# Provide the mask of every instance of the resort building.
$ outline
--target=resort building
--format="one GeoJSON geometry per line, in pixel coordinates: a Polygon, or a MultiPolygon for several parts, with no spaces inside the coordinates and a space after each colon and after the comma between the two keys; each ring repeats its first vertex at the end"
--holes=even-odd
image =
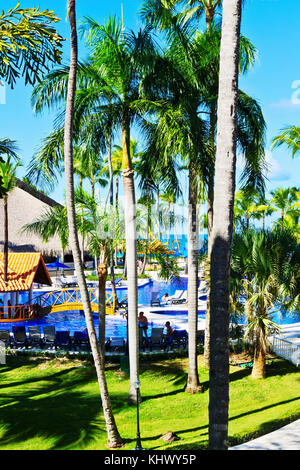
{"type": "MultiPolygon", "coordinates": [[[[21,233],[21,229],[24,225],[32,222],[41,216],[44,211],[51,207],[59,205],[58,203],[44,194],[36,190],[29,185],[19,179],[16,188],[8,194],[8,219],[9,241],[9,252],[38,252],[47,257],[56,257],[61,254],[61,245],[58,236],[54,237],[47,243],[43,243],[39,237],[33,234],[29,235],[21,233]]],[[[3,222],[0,225],[0,251],[3,251],[3,240],[4,236],[3,231],[3,222]]],[[[3,220],[3,200],[0,199],[0,220],[3,220]]]]}
{"type": "Polygon", "coordinates": [[[33,301],[33,283],[51,286],[52,282],[43,259],[41,253],[8,253],[8,271],[7,282],[4,282],[4,276],[3,255],[1,252],[0,257],[0,321],[19,321],[32,318],[38,316],[38,306],[33,301]]]}

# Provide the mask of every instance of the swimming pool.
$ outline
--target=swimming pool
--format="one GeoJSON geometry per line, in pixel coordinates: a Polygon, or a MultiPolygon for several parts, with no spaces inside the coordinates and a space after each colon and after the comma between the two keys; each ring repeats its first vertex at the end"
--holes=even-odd
{"type": "MultiPolygon", "coordinates": [[[[84,315],[78,311],[67,311],[65,312],[59,312],[51,313],[44,317],[33,321],[18,322],[18,326],[25,326],[27,330],[29,325],[40,325],[42,330],[44,325],[54,325],[58,331],[67,330],[73,335],[74,331],[83,331],[86,327],[84,315]]],[[[152,281],[138,289],[138,297],[139,307],[150,305],[152,291],[157,291],[161,298],[166,292],[170,295],[174,294],[176,290],[187,290],[187,277],[183,277],[179,279],[174,279],[168,282],[162,281],[152,281]]],[[[150,310],[152,318],[148,318],[149,322],[149,335],[153,326],[158,327],[163,327],[167,319],[171,322],[171,326],[176,329],[187,329],[187,320],[188,314],[187,310],[176,310],[176,305],[172,311],[166,310],[158,310],[154,307],[150,310]]],[[[106,337],[115,336],[120,336],[126,339],[127,331],[127,322],[120,316],[106,316],[106,337]]],[[[280,325],[292,324],[299,320],[299,318],[288,316],[281,312],[276,312],[273,316],[273,320],[280,325]]],[[[117,293],[120,301],[127,296],[127,289],[118,289],[117,293]]],[[[205,319],[205,311],[201,310],[198,314],[198,321],[202,326],[205,319]]],[[[12,323],[1,322],[0,328],[5,329],[12,329],[12,323]]],[[[94,320],[97,334],[99,325],[97,314],[94,314],[94,320]]],[[[34,297],[41,295],[43,291],[34,291],[34,297]]],[[[25,294],[24,302],[27,298],[25,294]]],[[[206,298],[203,294],[202,299],[206,298]]]]}

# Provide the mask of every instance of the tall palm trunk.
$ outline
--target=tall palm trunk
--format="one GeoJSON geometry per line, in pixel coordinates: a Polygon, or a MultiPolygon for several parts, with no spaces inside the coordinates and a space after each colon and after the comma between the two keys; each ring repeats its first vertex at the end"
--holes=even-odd
{"type": "Polygon", "coordinates": [[[4,278],[4,282],[7,283],[8,281],[8,198],[6,195],[3,199],[4,213],[4,234],[3,255],[3,262],[4,278]]]}
{"type": "Polygon", "coordinates": [[[99,341],[101,353],[104,361],[105,357],[105,331],[106,309],[106,282],[108,273],[107,270],[107,265],[104,261],[103,263],[99,263],[97,271],[98,281],[98,301],[99,307],[98,311],[99,321],[99,341]]]}
{"type": "Polygon", "coordinates": [[[265,369],[265,362],[266,362],[264,349],[262,345],[263,342],[261,337],[262,333],[258,331],[257,330],[256,335],[254,351],[254,358],[253,362],[252,375],[251,373],[252,378],[257,379],[265,378],[266,374],[265,369]]]}
{"type": "Polygon", "coordinates": [[[229,288],[230,264],[233,224],[233,214],[235,183],[237,111],[239,51],[240,37],[241,9],[241,0],[223,0],[222,35],[221,39],[218,107],[218,127],[215,172],[215,183],[213,211],[214,215],[212,241],[211,266],[210,309],[211,313],[210,324],[210,335],[211,339],[210,352],[209,433],[209,448],[216,450],[226,450],[228,446],[228,422],[229,388],[229,288]]]}
{"type": "Polygon", "coordinates": [[[128,329],[130,378],[130,388],[128,400],[131,403],[136,403],[136,391],[133,383],[138,379],[139,369],[139,347],[138,340],[137,317],[138,294],[137,285],[137,257],[136,234],[136,210],[135,199],[134,176],[134,172],[131,165],[130,152],[130,132],[128,123],[125,120],[122,124],[122,138],[123,156],[122,169],[124,192],[125,233],[126,245],[126,260],[128,288],[128,329]]]}
{"type": "MultiPolygon", "coordinates": [[[[113,170],[111,158],[112,138],[111,132],[109,132],[108,139],[108,163],[109,169],[110,185],[109,192],[110,208],[110,212],[112,215],[113,205],[113,170]]],[[[111,244],[110,265],[110,272],[111,284],[113,296],[115,300],[115,305],[118,306],[117,292],[116,291],[114,271],[114,263],[113,244],[113,240],[111,240],[111,244]]]]}
{"type": "MultiPolygon", "coordinates": [[[[208,228],[208,253],[207,253],[209,264],[210,265],[212,242],[213,216],[214,183],[214,164],[212,164],[211,169],[209,173],[208,192],[208,208],[207,212],[208,228]]],[[[207,294],[207,301],[205,323],[205,332],[204,355],[204,365],[209,369],[210,345],[210,285],[209,283],[207,294]]],[[[215,143],[216,121],[216,108],[214,104],[212,104],[210,110],[210,124],[209,137],[210,145],[213,150],[213,156],[215,153],[215,143]]]]}
{"type": "Polygon", "coordinates": [[[201,391],[198,374],[197,353],[197,335],[198,313],[198,258],[199,254],[198,250],[199,241],[197,210],[197,189],[195,168],[190,163],[189,174],[189,195],[188,218],[188,332],[188,346],[189,366],[186,392],[195,393],[201,391]]]}
{"type": "MultiPolygon", "coordinates": [[[[115,202],[115,206],[117,222],[117,228],[118,240],[119,238],[119,216],[118,207],[119,189],[119,177],[117,174],[116,179],[116,189],[115,202]]],[[[116,245],[115,252],[115,261],[116,267],[118,264],[118,258],[117,256],[118,250],[116,245]]]]}
{"type": "Polygon", "coordinates": [[[105,422],[107,430],[108,444],[111,447],[119,447],[123,443],[118,431],[113,414],[105,376],[104,362],[98,344],[93,319],[93,315],[89,299],[89,295],[84,274],[79,244],[78,234],[76,224],[74,197],[73,162],[73,126],[74,104],[76,88],[76,81],[78,52],[76,22],[75,0],[68,0],[68,6],[69,18],[71,30],[71,57],[65,118],[64,143],[66,186],[66,196],[70,242],[72,250],[84,310],[88,333],[96,371],[100,392],[105,422]]]}

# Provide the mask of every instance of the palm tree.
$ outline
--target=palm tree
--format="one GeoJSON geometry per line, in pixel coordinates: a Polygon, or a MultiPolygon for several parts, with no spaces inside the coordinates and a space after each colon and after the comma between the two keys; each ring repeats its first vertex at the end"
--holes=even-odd
{"type": "Polygon", "coordinates": [[[274,206],[275,210],[280,211],[281,213],[281,229],[283,230],[284,223],[285,217],[299,217],[300,212],[298,208],[300,207],[299,200],[300,200],[299,193],[296,188],[276,188],[276,190],[272,190],[271,194],[273,197],[270,202],[274,206]]]}
{"type": "Polygon", "coordinates": [[[233,224],[233,212],[235,185],[237,115],[239,53],[241,12],[241,0],[223,0],[222,32],[220,56],[220,66],[218,104],[218,129],[215,170],[214,211],[214,218],[212,239],[210,305],[211,312],[210,327],[210,377],[209,410],[209,449],[228,449],[228,414],[229,392],[229,350],[228,346],[229,328],[229,294],[230,260],[233,224]]]}
{"type": "MultiPolygon", "coordinates": [[[[93,20],[87,19],[84,29],[88,45],[94,50],[90,61],[94,68],[101,71],[101,81],[94,81],[94,88],[86,90],[91,100],[95,101],[95,87],[98,93],[97,100],[109,90],[110,100],[108,104],[110,110],[114,108],[115,120],[120,127],[122,138],[122,172],[124,191],[125,228],[128,288],[129,355],[130,359],[130,381],[129,402],[136,402],[136,394],[134,383],[138,375],[138,341],[137,318],[137,276],[136,219],[134,173],[132,158],[130,151],[130,139],[131,125],[134,119],[138,123],[140,119],[141,107],[144,111],[145,102],[143,92],[144,88],[143,81],[147,79],[147,73],[155,56],[155,50],[147,28],[136,35],[132,32],[125,34],[122,30],[121,24],[112,19],[102,27],[93,20]]],[[[101,112],[106,113],[106,106],[102,104],[101,112]]]]}
{"type": "Polygon", "coordinates": [[[21,76],[25,76],[25,84],[28,83],[32,85],[38,80],[45,69],[47,70],[47,64],[49,61],[53,63],[60,63],[61,59],[61,54],[62,39],[52,25],[60,20],[54,13],[48,10],[41,11],[37,8],[22,9],[18,3],[16,7],[5,12],[0,12],[0,76],[7,84],[13,88],[17,79],[21,76]]]}
{"type": "MultiPolygon", "coordinates": [[[[91,51],[90,61],[78,67],[77,81],[78,85],[74,110],[75,134],[79,135],[83,124],[85,129],[89,129],[89,125],[91,121],[98,123],[99,135],[101,131],[101,124],[106,118],[115,124],[115,129],[121,129],[122,139],[122,170],[125,200],[125,207],[127,264],[129,280],[128,302],[131,345],[129,349],[132,360],[131,367],[131,383],[129,397],[129,401],[136,401],[136,395],[134,385],[138,371],[137,350],[137,284],[136,259],[135,197],[132,160],[130,152],[130,132],[133,119],[137,123],[142,123],[142,114],[147,110],[150,114],[152,102],[146,99],[145,93],[146,87],[149,82],[148,74],[152,69],[157,57],[156,51],[147,28],[136,35],[132,32],[122,34],[121,24],[114,19],[110,19],[106,25],[102,26],[88,18],[82,30],[91,51]]],[[[65,101],[69,69],[65,67],[51,73],[36,87],[33,97],[36,111],[42,110],[44,106],[65,101]]],[[[48,149],[45,153],[47,163],[46,168],[49,173],[58,162],[57,153],[53,156],[53,139],[50,139],[48,149]]],[[[61,129],[56,131],[61,135],[61,129]]]]}
{"type": "Polygon", "coordinates": [[[33,221],[23,226],[21,230],[23,233],[34,234],[38,235],[42,239],[43,243],[47,243],[51,238],[57,235],[60,240],[62,252],[62,263],[64,263],[64,254],[68,246],[69,234],[67,211],[65,206],[57,205],[46,210],[40,217],[33,221]]]}
{"type": "MultiPolygon", "coordinates": [[[[154,26],[160,30],[165,31],[168,41],[171,45],[170,50],[175,56],[176,63],[180,65],[180,69],[188,73],[194,86],[197,85],[198,89],[192,96],[193,102],[198,96],[197,111],[201,108],[209,117],[207,142],[210,149],[210,158],[206,164],[209,171],[207,185],[208,243],[208,254],[210,258],[213,221],[214,174],[215,146],[215,140],[217,128],[217,109],[220,45],[221,32],[213,22],[215,14],[218,13],[221,2],[210,0],[203,0],[192,2],[195,7],[179,12],[177,8],[184,2],[172,1],[153,0],[145,4],[142,10],[142,16],[154,26]],[[194,16],[206,13],[208,20],[206,33],[201,34],[193,29],[194,16]]],[[[244,185],[251,185],[262,191],[264,184],[262,172],[264,166],[264,146],[265,124],[260,107],[256,101],[240,90],[238,97],[238,130],[237,134],[239,146],[245,157],[245,168],[241,178],[244,185]]],[[[256,50],[246,37],[242,37],[240,43],[240,58],[239,69],[241,73],[245,73],[254,62],[256,50]]],[[[206,323],[204,357],[206,366],[209,367],[209,356],[210,342],[209,329],[210,307],[208,294],[206,314],[206,323]]]]}
{"type": "Polygon", "coordinates": [[[254,198],[254,204],[250,207],[249,211],[252,215],[254,217],[257,219],[262,220],[262,230],[266,229],[265,228],[265,217],[271,215],[275,210],[275,208],[271,206],[271,202],[266,199],[265,195],[259,194],[254,198]]]}
{"type": "Polygon", "coordinates": [[[4,282],[7,283],[8,279],[7,275],[8,271],[8,194],[15,188],[17,180],[16,179],[16,170],[20,164],[20,162],[15,163],[17,164],[12,164],[9,156],[4,163],[0,158],[0,170],[1,192],[1,198],[3,198],[4,215],[3,219],[4,227],[4,233],[3,256],[3,264],[4,282]]]}
{"type": "MultiPolygon", "coordinates": [[[[115,230],[115,222],[111,212],[101,211],[99,200],[91,193],[91,194],[79,187],[75,192],[76,207],[82,215],[79,219],[78,227],[81,234],[86,236],[89,252],[97,258],[99,258],[99,263],[97,268],[99,295],[98,309],[99,315],[99,341],[104,357],[105,337],[106,294],[105,293],[106,283],[108,272],[108,261],[111,257],[112,251],[111,235],[115,230]]],[[[115,291],[112,292],[115,296],[115,291]]]]}
{"type": "Polygon", "coordinates": [[[235,196],[234,215],[235,223],[238,221],[243,225],[245,221],[245,225],[246,229],[250,229],[250,218],[253,213],[253,210],[256,193],[257,192],[249,190],[245,188],[236,192],[235,196]]]}
{"type": "Polygon", "coordinates": [[[231,279],[235,281],[230,285],[239,284],[238,298],[244,298],[243,311],[249,312],[246,335],[254,339],[254,362],[252,372],[252,378],[265,378],[265,361],[268,348],[268,337],[271,330],[278,331],[279,327],[273,322],[272,315],[278,310],[284,309],[286,313],[298,311],[300,298],[299,270],[300,264],[300,249],[296,238],[291,230],[278,230],[257,232],[253,230],[235,235],[233,241],[231,271],[231,279]]]}
{"type": "Polygon", "coordinates": [[[111,447],[119,447],[122,443],[113,415],[105,375],[105,367],[103,353],[99,348],[97,341],[93,318],[81,257],[77,231],[74,198],[73,163],[73,125],[74,103],[76,88],[76,79],[78,56],[78,50],[76,20],[75,0],[68,0],[68,10],[71,32],[71,51],[70,70],[68,79],[64,134],[64,150],[66,185],[66,194],[68,221],[70,236],[70,243],[72,250],[85,315],[88,333],[95,365],[101,397],[108,438],[108,442],[111,447]]]}
{"type": "Polygon", "coordinates": [[[279,147],[283,145],[287,146],[292,152],[292,157],[295,157],[300,151],[300,127],[294,126],[290,126],[281,130],[281,133],[273,139],[272,144],[272,149],[279,147]]]}
{"type": "MultiPolygon", "coordinates": [[[[11,141],[10,139],[0,139],[0,157],[0,162],[4,163],[4,159],[1,156],[1,155],[5,155],[16,160],[18,160],[18,156],[16,152],[17,150],[17,146],[15,141],[11,141]]],[[[5,188],[3,188],[1,174],[0,176],[0,200],[5,194],[5,188]]]]}

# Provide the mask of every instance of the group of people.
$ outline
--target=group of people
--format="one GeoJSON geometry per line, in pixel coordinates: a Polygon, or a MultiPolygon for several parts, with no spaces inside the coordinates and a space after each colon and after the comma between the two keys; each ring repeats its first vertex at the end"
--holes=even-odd
{"type": "MultiPolygon", "coordinates": [[[[141,328],[146,339],[147,340],[148,340],[148,336],[147,332],[148,328],[148,320],[146,316],[145,317],[144,312],[140,312],[138,318],[138,323],[140,330],[141,328]]],[[[169,339],[172,335],[174,330],[173,329],[171,326],[169,321],[165,322],[166,332],[164,335],[164,341],[167,343],[169,339]]]]}

